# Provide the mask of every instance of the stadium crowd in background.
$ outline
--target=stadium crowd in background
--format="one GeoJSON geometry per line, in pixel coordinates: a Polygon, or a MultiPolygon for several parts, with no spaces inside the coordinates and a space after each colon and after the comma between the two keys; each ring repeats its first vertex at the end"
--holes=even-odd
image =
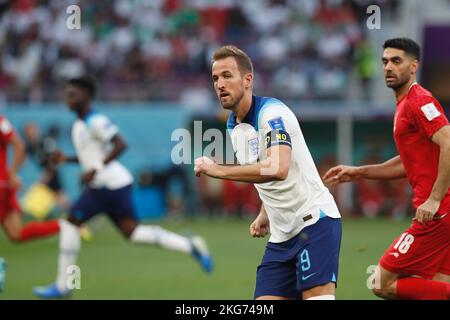
{"type": "MultiPolygon", "coordinates": [[[[361,81],[363,96],[367,100],[371,98],[371,80],[376,72],[377,66],[371,42],[364,34],[367,4],[375,2],[383,8],[383,18],[395,19],[398,0],[253,0],[249,1],[227,0],[208,1],[204,0],[114,0],[108,1],[66,0],[0,0],[0,106],[6,102],[26,102],[35,103],[61,100],[59,88],[65,79],[87,73],[94,74],[99,81],[98,101],[177,101],[186,107],[204,109],[214,105],[214,97],[208,76],[211,53],[222,43],[233,43],[243,48],[259,67],[255,77],[256,90],[281,99],[300,101],[307,99],[346,99],[351,74],[361,81]],[[82,30],[68,30],[66,7],[76,3],[82,8],[82,30]]],[[[239,184],[205,181],[196,186],[202,195],[198,200],[205,213],[222,213],[232,216],[247,212],[251,215],[255,214],[258,200],[253,189],[241,190],[239,184]],[[241,204],[239,190],[253,200],[245,209],[241,204]]],[[[395,204],[389,207],[374,206],[374,199],[392,198],[394,203],[408,192],[392,191],[393,196],[379,193],[373,195],[367,185],[357,185],[358,211],[370,216],[383,214],[390,215],[398,211],[395,204]]],[[[165,202],[170,211],[182,212],[178,197],[170,197],[169,183],[160,186],[166,197],[165,202]]]]}
{"type": "Polygon", "coordinates": [[[57,88],[61,84],[61,80],[87,73],[94,74],[100,81],[99,101],[179,101],[202,106],[213,102],[212,89],[206,76],[211,54],[221,43],[233,43],[247,51],[260,68],[255,78],[256,90],[285,99],[345,99],[350,71],[355,71],[364,83],[371,77],[370,56],[363,35],[367,4],[376,3],[382,7],[383,17],[394,18],[398,0],[380,0],[376,1],[356,0],[259,0],[255,1],[221,0],[212,2],[203,0],[113,0],[109,1],[61,0],[2,0],[0,6],[0,102],[15,101],[37,103],[44,101],[56,101],[60,99],[57,88]],[[66,27],[67,7],[77,3],[82,9],[80,30],[70,30],[66,27]]]}

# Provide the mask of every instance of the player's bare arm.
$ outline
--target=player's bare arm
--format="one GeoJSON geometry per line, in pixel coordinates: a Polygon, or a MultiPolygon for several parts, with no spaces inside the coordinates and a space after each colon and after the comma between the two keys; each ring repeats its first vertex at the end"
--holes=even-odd
{"type": "Polygon", "coordinates": [[[19,169],[23,163],[26,157],[25,148],[24,144],[22,140],[18,134],[14,134],[11,138],[10,143],[13,147],[14,151],[14,155],[12,165],[10,171],[10,178],[9,176],[10,183],[13,188],[20,188],[21,183],[17,173],[19,169]]]}
{"type": "Polygon", "coordinates": [[[440,146],[440,151],[438,171],[438,175],[434,184],[429,198],[421,205],[416,209],[416,219],[420,222],[424,224],[432,220],[439,208],[441,202],[450,187],[450,126],[444,126],[433,135],[432,140],[435,143],[440,146]]]}
{"type": "Polygon", "coordinates": [[[251,236],[254,237],[265,237],[270,231],[270,225],[268,216],[263,204],[262,203],[261,208],[261,209],[259,214],[250,226],[249,231],[251,236]]]}
{"type": "Polygon", "coordinates": [[[52,156],[54,161],[56,165],[61,165],[65,163],[78,163],[78,158],[75,156],[68,156],[66,155],[59,149],[55,151],[52,156]]]}
{"type": "Polygon", "coordinates": [[[325,184],[332,186],[340,183],[353,181],[361,179],[388,180],[400,179],[406,177],[406,173],[402,162],[399,155],[380,164],[357,166],[349,166],[341,165],[331,168],[323,177],[325,184]]]}
{"type": "MultiPolygon", "coordinates": [[[[122,152],[127,148],[127,144],[123,138],[120,134],[116,134],[111,140],[112,144],[113,144],[113,148],[107,156],[103,162],[103,165],[107,165],[109,163],[113,160],[119,157],[122,152]]],[[[92,181],[94,178],[97,171],[98,170],[94,169],[89,171],[82,174],[81,181],[86,184],[92,181]]]]}
{"type": "Polygon", "coordinates": [[[214,178],[252,183],[263,183],[273,181],[285,180],[288,174],[291,161],[291,146],[277,145],[267,149],[267,159],[266,159],[255,164],[230,166],[219,165],[215,163],[210,159],[206,157],[202,157],[195,160],[195,166],[194,171],[197,177],[204,174],[214,178]]]}
{"type": "Polygon", "coordinates": [[[127,146],[127,145],[124,139],[120,134],[116,134],[112,139],[111,141],[113,145],[113,148],[107,157],[105,158],[104,163],[105,165],[117,158],[126,150],[127,146]]]}

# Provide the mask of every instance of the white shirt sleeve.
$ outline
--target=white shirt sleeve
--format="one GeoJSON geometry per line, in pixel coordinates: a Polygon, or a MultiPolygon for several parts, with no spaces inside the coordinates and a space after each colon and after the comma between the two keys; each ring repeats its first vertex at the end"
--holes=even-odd
{"type": "Polygon", "coordinates": [[[92,134],[95,138],[103,142],[110,141],[119,131],[118,127],[112,123],[110,119],[103,115],[95,115],[89,120],[88,124],[92,134]]]}
{"type": "Polygon", "coordinates": [[[287,106],[280,102],[276,103],[271,103],[263,108],[260,113],[258,121],[259,130],[266,140],[266,144],[271,137],[271,143],[291,145],[291,138],[298,134],[296,127],[297,120],[296,118],[287,106]],[[276,142],[273,138],[278,138],[276,142]],[[271,136],[271,133],[276,134],[271,136]]]}
{"type": "Polygon", "coordinates": [[[8,120],[9,119],[4,118],[0,118],[0,132],[5,136],[7,136],[13,132],[13,128],[11,124],[8,120]]]}

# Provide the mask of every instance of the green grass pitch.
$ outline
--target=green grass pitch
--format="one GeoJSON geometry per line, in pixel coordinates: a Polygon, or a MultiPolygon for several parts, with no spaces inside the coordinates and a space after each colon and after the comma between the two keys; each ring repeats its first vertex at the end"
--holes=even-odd
{"type": "MultiPolygon", "coordinates": [[[[215,269],[212,275],[205,275],[190,256],[158,248],[127,243],[107,220],[99,219],[91,224],[95,238],[90,242],[83,242],[78,264],[81,269],[81,289],[74,292],[73,299],[252,299],[255,279],[256,268],[262,256],[266,239],[252,239],[248,233],[249,220],[216,219],[209,221],[205,219],[191,220],[179,222],[167,221],[157,222],[168,229],[185,234],[197,233],[203,235],[207,240],[214,258],[215,269]]],[[[367,275],[367,266],[375,264],[391,242],[409,226],[409,221],[397,222],[386,219],[347,219],[343,218],[343,238],[341,250],[339,282],[337,292],[337,299],[376,299],[366,287],[367,275]]],[[[48,284],[55,279],[58,244],[57,237],[32,242],[23,245],[11,244],[0,231],[0,255],[6,259],[7,263],[4,292],[0,293],[0,299],[33,299],[32,286],[48,284]]]]}

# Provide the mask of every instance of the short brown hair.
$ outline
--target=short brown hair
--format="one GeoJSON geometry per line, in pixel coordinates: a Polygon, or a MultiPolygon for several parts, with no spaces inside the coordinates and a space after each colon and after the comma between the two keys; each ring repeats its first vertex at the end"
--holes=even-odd
{"type": "Polygon", "coordinates": [[[232,56],[236,60],[239,70],[241,74],[246,73],[253,73],[253,66],[250,58],[244,51],[233,45],[226,45],[216,50],[213,55],[213,62],[227,58],[232,56]]]}

